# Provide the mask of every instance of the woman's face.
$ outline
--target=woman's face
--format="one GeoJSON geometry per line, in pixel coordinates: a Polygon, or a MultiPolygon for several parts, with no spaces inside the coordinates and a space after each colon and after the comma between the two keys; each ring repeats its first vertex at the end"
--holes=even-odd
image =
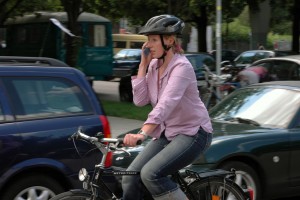
{"type": "Polygon", "coordinates": [[[163,46],[162,45],[161,40],[159,35],[149,35],[148,38],[147,47],[150,48],[150,53],[151,51],[152,58],[158,58],[162,56],[164,52],[163,46]]]}

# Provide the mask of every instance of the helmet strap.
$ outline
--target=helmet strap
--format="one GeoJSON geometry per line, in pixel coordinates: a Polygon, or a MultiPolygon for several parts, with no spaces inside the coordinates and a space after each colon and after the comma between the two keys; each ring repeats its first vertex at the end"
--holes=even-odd
{"type": "Polygon", "coordinates": [[[164,61],[164,58],[171,47],[172,46],[167,47],[169,46],[165,45],[163,38],[163,37],[162,33],[160,36],[162,47],[163,45],[164,51],[164,52],[161,57],[157,58],[159,59],[163,59],[164,61]]]}

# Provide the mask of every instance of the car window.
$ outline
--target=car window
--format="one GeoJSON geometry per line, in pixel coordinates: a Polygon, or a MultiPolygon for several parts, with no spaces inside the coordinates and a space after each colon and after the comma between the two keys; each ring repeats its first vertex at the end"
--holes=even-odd
{"type": "Polygon", "coordinates": [[[203,65],[203,64],[207,65],[210,69],[210,70],[214,71],[215,69],[215,61],[213,57],[205,55],[200,55],[194,54],[196,55],[188,55],[186,56],[188,60],[189,60],[192,65],[195,71],[196,70],[201,69],[202,71],[203,65]]]}
{"type": "Polygon", "coordinates": [[[298,77],[298,65],[292,62],[288,61],[276,61],[271,71],[270,70],[270,74],[272,74],[277,77],[276,78],[275,80],[299,80],[298,77]]]}
{"type": "Polygon", "coordinates": [[[196,70],[200,67],[202,66],[202,63],[199,59],[198,60],[196,56],[186,56],[189,61],[192,65],[194,69],[195,70],[196,70]]]}
{"type": "Polygon", "coordinates": [[[209,56],[205,56],[203,62],[206,66],[207,65],[210,69],[210,70],[215,71],[216,65],[216,64],[213,58],[209,56]]]}
{"type": "Polygon", "coordinates": [[[252,63],[253,61],[254,55],[255,57],[255,52],[247,52],[245,53],[240,56],[235,60],[236,64],[245,64],[252,63]]]}
{"type": "Polygon", "coordinates": [[[271,68],[272,68],[273,64],[273,62],[259,62],[259,63],[252,66],[261,66],[268,70],[269,72],[271,68]]]}
{"type": "Polygon", "coordinates": [[[127,53],[127,51],[126,50],[122,50],[118,52],[114,57],[114,59],[119,60],[120,59],[124,59],[126,57],[127,53]]]}
{"type": "Polygon", "coordinates": [[[253,62],[261,59],[270,57],[270,54],[267,52],[257,52],[254,58],[253,57],[253,62]]]}
{"type": "Polygon", "coordinates": [[[41,118],[58,117],[72,115],[79,115],[93,112],[92,111],[92,107],[88,99],[82,90],[75,84],[65,79],[61,78],[26,78],[10,77],[6,77],[2,79],[4,83],[9,92],[10,99],[12,103],[15,116],[17,120],[21,120],[33,118],[41,118]]]}
{"type": "Polygon", "coordinates": [[[285,89],[280,89],[278,88],[274,89],[266,87],[261,87],[257,88],[248,88],[236,91],[229,96],[218,104],[212,109],[210,113],[210,117],[217,120],[223,120],[227,121],[233,118],[244,118],[252,120],[258,122],[261,126],[266,127],[287,128],[290,123],[295,115],[297,111],[297,109],[300,105],[300,97],[299,92],[285,89]]]}
{"type": "Polygon", "coordinates": [[[126,48],[126,42],[124,41],[113,41],[113,48],[126,48]]]}
{"type": "Polygon", "coordinates": [[[128,51],[127,55],[126,60],[136,60],[140,59],[140,51],[128,51]]]}

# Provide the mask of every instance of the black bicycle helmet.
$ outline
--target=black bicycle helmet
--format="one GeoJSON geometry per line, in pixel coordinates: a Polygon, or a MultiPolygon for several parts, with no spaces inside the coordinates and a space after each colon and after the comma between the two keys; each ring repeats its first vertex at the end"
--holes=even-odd
{"type": "Polygon", "coordinates": [[[148,22],[144,25],[139,33],[139,34],[146,35],[173,35],[173,34],[177,35],[181,35],[182,33],[182,31],[185,25],[183,21],[176,17],[172,15],[168,15],[167,14],[163,15],[155,16],[148,20],[148,22]]]}

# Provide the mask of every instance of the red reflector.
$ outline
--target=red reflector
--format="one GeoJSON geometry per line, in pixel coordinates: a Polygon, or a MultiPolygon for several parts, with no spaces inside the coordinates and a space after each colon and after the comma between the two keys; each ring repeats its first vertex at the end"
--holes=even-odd
{"type": "MultiPolygon", "coordinates": [[[[105,138],[111,138],[111,134],[109,122],[106,116],[102,115],[99,116],[99,117],[103,127],[103,133],[105,138]]],[[[110,167],[112,164],[112,152],[108,152],[107,155],[105,163],[105,167],[110,167]]]]}
{"type": "Polygon", "coordinates": [[[103,131],[104,137],[109,138],[111,138],[111,135],[109,122],[106,116],[102,115],[99,116],[99,117],[102,123],[103,127],[103,131]]]}
{"type": "Polygon", "coordinates": [[[105,167],[111,167],[112,165],[112,156],[113,158],[112,152],[108,152],[107,155],[107,157],[105,163],[104,162],[105,167]]]}
{"type": "Polygon", "coordinates": [[[254,192],[252,188],[249,188],[248,190],[249,192],[250,200],[253,200],[254,198],[254,192]]]}

